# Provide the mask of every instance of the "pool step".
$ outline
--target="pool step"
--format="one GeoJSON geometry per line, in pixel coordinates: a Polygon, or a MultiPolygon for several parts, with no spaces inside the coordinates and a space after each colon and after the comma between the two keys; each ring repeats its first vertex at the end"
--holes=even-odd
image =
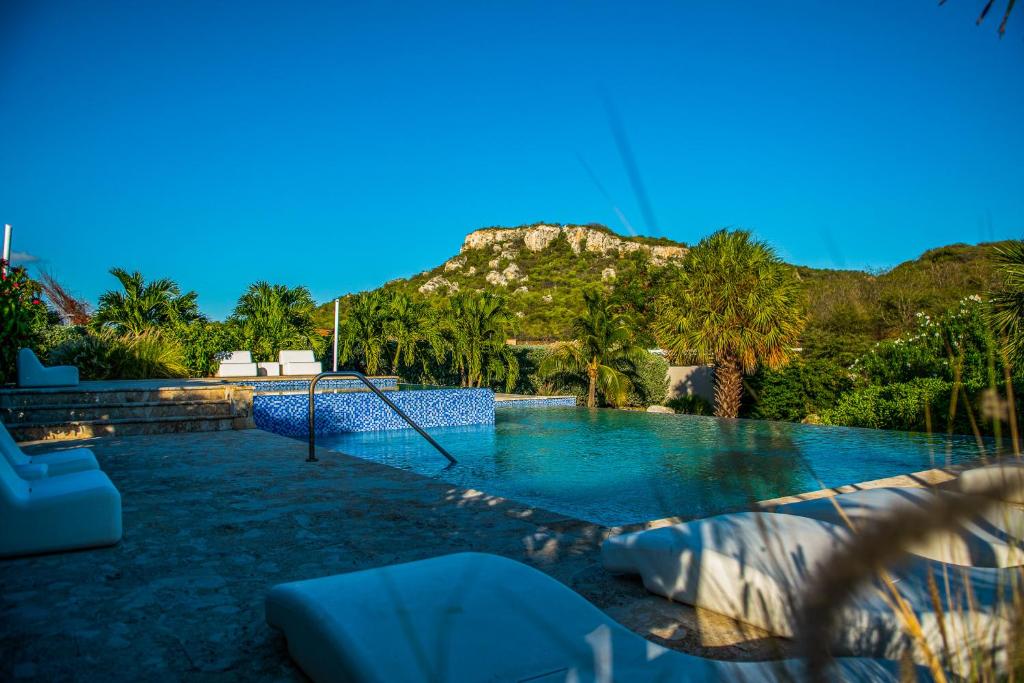
{"type": "Polygon", "coordinates": [[[215,383],[185,383],[175,386],[162,386],[158,381],[136,383],[124,382],[85,383],[74,389],[62,388],[4,391],[0,393],[0,419],[17,441],[77,439],[115,435],[119,436],[254,428],[252,409],[252,387],[215,383]]]}

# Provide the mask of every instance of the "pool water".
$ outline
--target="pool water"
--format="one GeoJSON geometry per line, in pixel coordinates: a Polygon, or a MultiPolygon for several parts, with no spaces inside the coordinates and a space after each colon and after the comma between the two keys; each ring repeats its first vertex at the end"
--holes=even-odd
{"type": "Polygon", "coordinates": [[[317,445],[448,482],[608,526],[620,525],[674,516],[699,517],[737,509],[756,501],[976,460],[981,454],[975,438],[772,422],[578,408],[496,410],[496,424],[429,429],[430,434],[459,460],[459,464],[446,469],[446,460],[423,439],[410,429],[318,436],[317,445]]]}

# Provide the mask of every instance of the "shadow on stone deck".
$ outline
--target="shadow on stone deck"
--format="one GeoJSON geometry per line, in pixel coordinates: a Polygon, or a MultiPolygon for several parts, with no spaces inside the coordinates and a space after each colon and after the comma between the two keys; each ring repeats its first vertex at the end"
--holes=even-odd
{"type": "Polygon", "coordinates": [[[470,550],[496,553],[532,564],[573,588],[625,625],[671,648],[728,659],[757,659],[778,656],[781,643],[715,615],[699,613],[648,594],[637,581],[611,577],[601,568],[598,547],[606,532],[603,528],[332,452],[320,451],[321,463],[305,463],[306,444],[253,429],[237,431],[118,437],[26,447],[27,451],[89,445],[123,495],[124,541],[112,548],[0,561],[0,679],[137,680],[159,674],[161,679],[202,678],[261,680],[303,679],[287,655],[284,639],[264,623],[263,599],[268,588],[278,583],[470,550]]]}

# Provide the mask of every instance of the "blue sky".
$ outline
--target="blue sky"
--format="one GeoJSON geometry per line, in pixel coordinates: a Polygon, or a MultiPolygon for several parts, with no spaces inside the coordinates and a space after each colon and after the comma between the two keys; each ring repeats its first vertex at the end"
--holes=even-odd
{"type": "Polygon", "coordinates": [[[601,222],[626,233],[615,206],[637,231],[692,243],[721,226],[749,227],[792,262],[825,267],[887,267],[943,244],[1022,236],[1024,226],[1024,9],[1011,18],[1005,39],[996,37],[997,17],[974,27],[981,0],[886,2],[468,2],[464,3],[28,2],[0,5],[0,221],[15,225],[15,250],[30,255],[90,300],[114,284],[106,270],[116,265],[174,279],[199,292],[202,309],[214,317],[225,316],[247,283],[257,280],[307,285],[319,301],[428,269],[456,253],[465,233],[478,227],[536,222],[601,222]],[[642,208],[612,131],[619,121],[650,204],[642,208]]]}

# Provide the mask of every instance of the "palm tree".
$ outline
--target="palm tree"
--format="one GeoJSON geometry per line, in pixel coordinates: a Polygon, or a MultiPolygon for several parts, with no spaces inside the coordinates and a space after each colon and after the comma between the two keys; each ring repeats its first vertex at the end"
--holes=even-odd
{"type": "Polygon", "coordinates": [[[518,360],[506,341],[516,319],[504,297],[487,292],[470,294],[459,294],[450,299],[443,313],[443,327],[448,339],[455,369],[459,372],[462,386],[477,387],[504,379],[506,390],[510,391],[518,379],[519,369],[518,360]]]}
{"type": "Polygon", "coordinates": [[[202,319],[196,302],[197,296],[194,290],[182,295],[177,283],[165,277],[147,283],[139,271],[130,273],[120,268],[113,268],[109,271],[121,284],[123,291],[110,290],[101,295],[96,313],[92,319],[92,324],[99,328],[110,328],[121,334],[139,335],[150,329],[163,327],[177,323],[186,323],[202,319]]]}
{"type": "Polygon", "coordinates": [[[631,318],[618,312],[606,297],[597,291],[584,292],[584,310],[573,322],[574,340],[556,345],[542,361],[539,368],[540,374],[544,377],[580,380],[588,386],[587,407],[596,407],[598,391],[607,403],[618,405],[624,403],[632,383],[630,376],[635,374],[636,366],[647,352],[635,344],[631,318]]]}
{"type": "Polygon", "coordinates": [[[715,365],[715,414],[721,417],[738,417],[742,394],[742,376],[753,372],[762,365],[775,369],[786,364],[804,326],[802,291],[796,271],[778,258],[769,246],[752,238],[750,232],[721,230],[703,240],[687,254],[680,271],[681,284],[673,296],[661,299],[655,329],[656,337],[675,359],[688,358],[715,365]]]}
{"type": "Polygon", "coordinates": [[[301,286],[292,288],[282,285],[260,281],[250,285],[238,301],[229,320],[239,326],[244,340],[258,360],[273,361],[281,349],[298,348],[311,348],[317,353],[322,351],[324,339],[317,331],[314,322],[315,304],[308,289],[301,286]]]}
{"type": "Polygon", "coordinates": [[[425,303],[414,299],[402,292],[395,292],[386,300],[383,330],[387,339],[394,347],[392,362],[392,371],[398,374],[400,366],[411,367],[418,358],[425,367],[426,361],[422,354],[428,349],[432,352],[435,359],[440,360],[443,355],[443,341],[435,318],[429,306],[425,303]]]}
{"type": "Polygon", "coordinates": [[[1002,287],[990,294],[992,324],[998,338],[1002,341],[1008,358],[1017,361],[1024,357],[1024,241],[1014,240],[995,248],[995,259],[1002,282],[1002,287]]]}
{"type": "Polygon", "coordinates": [[[360,362],[366,373],[372,375],[378,373],[382,365],[385,351],[385,322],[387,321],[386,300],[379,290],[362,292],[352,297],[348,312],[339,330],[339,361],[344,362],[353,361],[360,362]]]}

